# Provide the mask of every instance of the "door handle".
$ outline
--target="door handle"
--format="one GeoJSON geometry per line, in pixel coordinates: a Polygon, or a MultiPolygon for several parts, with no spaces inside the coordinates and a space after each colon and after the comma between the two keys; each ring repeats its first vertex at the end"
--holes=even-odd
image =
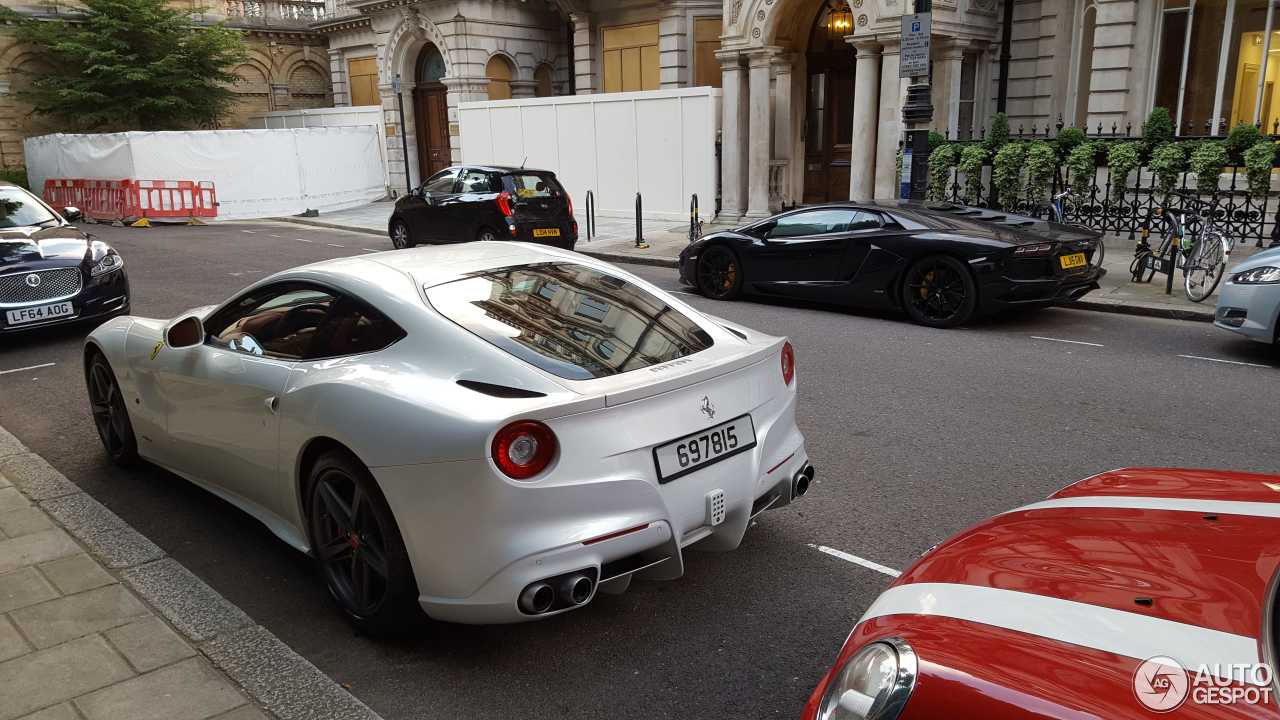
{"type": "Polygon", "coordinates": [[[264,404],[268,411],[274,414],[278,411],[279,403],[279,398],[276,396],[272,396],[264,399],[264,404]]]}

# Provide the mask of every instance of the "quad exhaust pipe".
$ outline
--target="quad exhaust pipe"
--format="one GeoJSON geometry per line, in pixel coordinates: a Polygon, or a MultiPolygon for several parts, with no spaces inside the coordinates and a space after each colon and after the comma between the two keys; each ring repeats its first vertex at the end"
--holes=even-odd
{"type": "Polygon", "coordinates": [[[539,615],[555,610],[561,610],[576,607],[584,604],[592,597],[596,582],[593,577],[583,572],[573,572],[531,583],[519,595],[517,602],[520,611],[530,615],[539,615]]]}
{"type": "Polygon", "coordinates": [[[792,481],[792,500],[800,498],[807,493],[815,476],[815,470],[812,465],[806,464],[802,469],[797,472],[792,481]]]}

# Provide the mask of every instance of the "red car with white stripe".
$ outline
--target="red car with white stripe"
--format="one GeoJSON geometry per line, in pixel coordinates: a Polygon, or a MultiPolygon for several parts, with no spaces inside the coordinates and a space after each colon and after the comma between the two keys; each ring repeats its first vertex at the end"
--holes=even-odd
{"type": "Polygon", "coordinates": [[[1277,626],[1275,594],[1280,553],[1280,476],[1207,470],[1122,469],[1091,477],[1038,502],[989,519],[927,552],[869,607],[805,707],[804,720],[1002,720],[1016,718],[1135,718],[1166,712],[1180,718],[1278,718],[1274,675],[1277,626]]]}

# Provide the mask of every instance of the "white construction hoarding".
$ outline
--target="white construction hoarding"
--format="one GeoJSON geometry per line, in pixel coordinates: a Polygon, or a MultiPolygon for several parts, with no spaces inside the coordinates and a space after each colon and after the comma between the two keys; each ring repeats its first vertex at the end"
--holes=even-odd
{"type": "Polygon", "coordinates": [[[598,216],[634,217],[636,192],[642,193],[644,216],[649,219],[687,220],[691,196],[696,193],[704,217],[714,210],[717,173],[715,143],[720,124],[720,89],[703,87],[645,92],[601,94],[465,103],[459,106],[462,164],[522,165],[555,171],[581,211],[588,190],[593,191],[598,216]]]}

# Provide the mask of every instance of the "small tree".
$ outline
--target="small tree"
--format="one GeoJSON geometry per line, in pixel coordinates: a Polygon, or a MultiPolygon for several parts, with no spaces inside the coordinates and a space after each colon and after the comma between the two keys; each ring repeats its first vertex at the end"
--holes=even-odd
{"type": "Polygon", "coordinates": [[[246,57],[241,33],[221,24],[205,27],[194,25],[187,10],[169,8],[165,0],[83,0],[84,14],[71,20],[49,20],[20,15],[7,8],[0,9],[0,19],[12,24],[19,41],[34,47],[50,70],[33,78],[29,88],[18,93],[18,98],[31,105],[36,113],[62,121],[69,129],[152,130],[215,126],[236,99],[229,86],[239,78],[230,70],[246,57]]]}
{"type": "Polygon", "coordinates": [[[1150,152],[1159,146],[1173,141],[1175,136],[1173,121],[1168,110],[1162,107],[1156,107],[1151,112],[1143,127],[1143,138],[1147,151],[1150,152]]]}

